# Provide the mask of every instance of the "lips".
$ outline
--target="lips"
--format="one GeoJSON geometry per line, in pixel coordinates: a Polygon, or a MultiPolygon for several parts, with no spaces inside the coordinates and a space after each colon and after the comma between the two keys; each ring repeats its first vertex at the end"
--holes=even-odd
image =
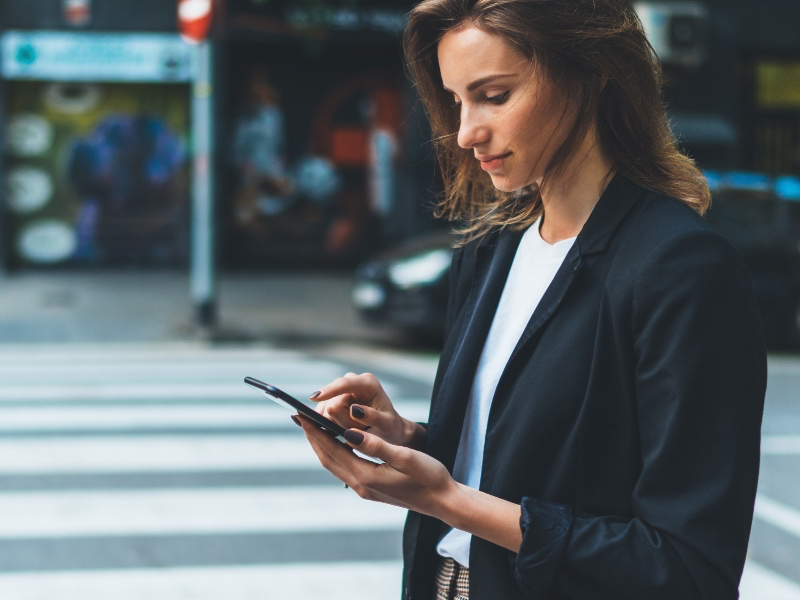
{"type": "Polygon", "coordinates": [[[499,155],[492,157],[481,158],[477,157],[481,164],[481,168],[486,171],[491,171],[496,169],[502,166],[503,160],[512,154],[510,152],[505,154],[499,155]]]}

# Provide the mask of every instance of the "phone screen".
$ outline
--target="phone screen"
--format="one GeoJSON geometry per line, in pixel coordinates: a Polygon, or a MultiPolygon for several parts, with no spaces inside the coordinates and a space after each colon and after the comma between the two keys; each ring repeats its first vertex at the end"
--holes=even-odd
{"type": "Polygon", "coordinates": [[[344,443],[343,437],[345,430],[344,428],[319,413],[309,406],[272,385],[261,381],[252,377],[245,377],[244,382],[249,385],[262,391],[275,402],[310,419],[322,428],[327,430],[333,434],[338,439],[344,443]]]}

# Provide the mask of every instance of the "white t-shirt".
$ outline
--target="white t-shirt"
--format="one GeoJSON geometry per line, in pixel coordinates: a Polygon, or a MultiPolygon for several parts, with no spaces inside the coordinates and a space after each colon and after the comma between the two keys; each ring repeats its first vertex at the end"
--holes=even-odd
{"type": "MultiPolygon", "coordinates": [[[[491,405],[498,382],[513,351],[536,308],[574,242],[575,237],[562,240],[552,245],[542,239],[539,230],[540,218],[523,235],[513,261],[479,362],[468,403],[453,471],[454,479],[472,488],[479,489],[482,468],[485,438],[491,405]]],[[[465,567],[469,567],[470,534],[457,529],[451,529],[439,542],[437,549],[439,555],[452,558],[465,567]]]]}

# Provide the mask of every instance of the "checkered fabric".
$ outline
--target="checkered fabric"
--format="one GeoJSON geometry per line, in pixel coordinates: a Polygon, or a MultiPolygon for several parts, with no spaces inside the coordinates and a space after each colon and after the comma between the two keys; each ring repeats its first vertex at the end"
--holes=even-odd
{"type": "Polygon", "coordinates": [[[451,558],[440,557],[436,575],[436,593],[433,600],[469,600],[469,570],[458,563],[451,558]]]}

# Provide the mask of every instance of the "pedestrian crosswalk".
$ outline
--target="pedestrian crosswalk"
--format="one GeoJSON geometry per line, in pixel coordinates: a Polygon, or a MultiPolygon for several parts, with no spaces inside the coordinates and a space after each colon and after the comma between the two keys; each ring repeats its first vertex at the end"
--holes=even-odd
{"type": "MultiPolygon", "coordinates": [[[[265,346],[217,347],[195,344],[160,345],[18,346],[0,349],[0,599],[131,598],[203,600],[341,598],[394,598],[400,589],[400,534],[405,513],[396,507],[364,502],[323,470],[287,412],[241,382],[247,374],[262,378],[301,398],[349,370],[360,370],[352,362],[320,358],[265,346]]],[[[422,365],[419,378],[406,363],[401,374],[383,376],[384,384],[410,419],[426,419],[431,364],[422,365]]]]}
{"type": "MultiPolygon", "coordinates": [[[[398,597],[400,586],[400,534],[405,514],[399,508],[363,501],[321,468],[301,433],[291,422],[286,411],[243,383],[244,376],[257,376],[302,399],[346,371],[375,370],[401,413],[415,420],[425,420],[436,357],[390,356],[354,348],[329,349],[325,357],[261,345],[228,347],[188,343],[145,345],[0,346],[0,600],[142,600],[288,600],[360,598],[366,600],[398,597]]],[[[754,563],[748,563],[741,587],[742,600],[800,600],[800,585],[754,563]]],[[[797,515],[762,499],[756,517],[785,525],[797,515]]]]}

